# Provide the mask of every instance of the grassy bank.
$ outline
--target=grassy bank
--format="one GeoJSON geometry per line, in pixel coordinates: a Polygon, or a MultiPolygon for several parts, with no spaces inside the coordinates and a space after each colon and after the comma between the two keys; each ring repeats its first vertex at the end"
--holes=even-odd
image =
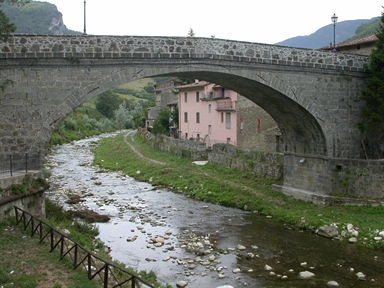
{"type": "MultiPolygon", "coordinates": [[[[95,150],[95,164],[107,169],[120,170],[140,181],[150,182],[154,185],[166,187],[176,192],[181,193],[199,200],[256,212],[262,215],[268,215],[279,221],[289,224],[296,228],[314,231],[319,227],[336,223],[340,233],[345,233],[347,224],[352,223],[359,231],[358,244],[375,248],[384,249],[384,241],[377,241],[372,238],[378,236],[378,232],[384,230],[384,207],[360,206],[320,206],[293,199],[270,189],[273,180],[256,178],[253,174],[224,168],[214,164],[208,164],[204,166],[193,165],[191,159],[181,158],[164,152],[153,150],[140,135],[125,138],[129,144],[128,146],[124,139],[124,135],[118,135],[117,137],[104,139],[95,150]],[[149,159],[155,160],[164,164],[151,161],[149,159]]],[[[344,239],[348,239],[351,235],[346,234],[344,239]]]]}
{"type": "MultiPolygon", "coordinates": [[[[8,219],[7,223],[0,223],[0,244],[1,250],[0,255],[0,287],[17,287],[24,288],[47,287],[59,288],[63,287],[72,288],[94,288],[103,287],[103,283],[100,281],[88,279],[86,271],[81,268],[73,269],[73,262],[65,256],[61,261],[57,250],[50,253],[50,247],[48,241],[39,242],[39,236],[30,237],[30,230],[24,231],[21,224],[15,227],[15,219],[8,219]]],[[[103,259],[111,263],[113,262],[109,255],[109,251],[102,242],[96,239],[98,232],[92,224],[74,219],[72,213],[68,212],[64,212],[62,208],[47,199],[46,206],[47,223],[59,230],[65,230],[69,231],[70,238],[74,240],[89,251],[103,259]]],[[[156,280],[156,275],[152,272],[143,271],[139,272],[126,268],[124,264],[116,263],[115,264],[137,275],[149,282],[154,284],[158,287],[167,287],[165,286],[160,286],[156,280]]]]}

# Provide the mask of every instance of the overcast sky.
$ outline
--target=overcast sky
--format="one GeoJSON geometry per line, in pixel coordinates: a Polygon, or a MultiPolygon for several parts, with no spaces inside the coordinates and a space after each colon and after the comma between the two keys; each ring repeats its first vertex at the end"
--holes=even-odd
{"type": "MultiPolygon", "coordinates": [[[[304,36],[312,34],[322,27],[332,23],[331,18],[334,12],[338,17],[338,22],[342,21],[360,19],[370,19],[380,15],[383,11],[384,1],[372,0],[290,0],[151,0],[86,0],[86,34],[101,35],[181,36],[187,36],[189,29],[193,29],[196,37],[209,37],[213,35],[217,38],[262,43],[273,44],[297,36],[304,36]]],[[[58,9],[63,15],[64,22],[68,29],[84,32],[84,0],[49,0],[48,2],[56,5],[58,9]]],[[[334,36],[330,35],[330,42],[334,36]]]]}

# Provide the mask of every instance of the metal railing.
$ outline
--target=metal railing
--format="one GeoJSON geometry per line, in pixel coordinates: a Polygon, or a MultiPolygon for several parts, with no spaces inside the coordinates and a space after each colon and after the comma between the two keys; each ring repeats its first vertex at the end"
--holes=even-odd
{"type": "Polygon", "coordinates": [[[26,174],[31,170],[40,170],[40,152],[34,155],[30,155],[27,153],[24,154],[20,154],[4,155],[0,156],[0,174],[8,174],[12,176],[16,172],[25,172],[26,174]]]}
{"type": "Polygon", "coordinates": [[[73,268],[74,270],[82,266],[87,273],[90,280],[99,277],[102,283],[104,288],[116,287],[127,288],[156,288],[155,286],[147,282],[136,275],[111,263],[105,261],[84,248],[79,244],[62,233],[56,230],[51,226],[43,221],[35,217],[29,213],[15,206],[16,225],[23,222],[23,227],[25,231],[29,226],[31,233],[31,237],[38,233],[41,244],[46,239],[50,245],[50,252],[58,249],[60,253],[60,260],[67,256],[73,263],[73,268]]]}
{"type": "Polygon", "coordinates": [[[222,110],[231,111],[236,109],[236,105],[235,101],[218,101],[216,104],[216,110],[222,110]]]}

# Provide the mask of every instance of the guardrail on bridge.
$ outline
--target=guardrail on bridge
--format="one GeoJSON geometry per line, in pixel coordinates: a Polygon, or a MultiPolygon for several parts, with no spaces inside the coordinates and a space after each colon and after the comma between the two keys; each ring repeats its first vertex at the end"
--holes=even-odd
{"type": "Polygon", "coordinates": [[[24,172],[24,170],[26,174],[31,170],[36,170],[40,169],[39,160],[40,162],[40,154],[30,155],[27,153],[23,154],[25,155],[14,154],[6,155],[1,155],[0,158],[0,174],[8,174],[12,177],[14,172],[24,172]]]}

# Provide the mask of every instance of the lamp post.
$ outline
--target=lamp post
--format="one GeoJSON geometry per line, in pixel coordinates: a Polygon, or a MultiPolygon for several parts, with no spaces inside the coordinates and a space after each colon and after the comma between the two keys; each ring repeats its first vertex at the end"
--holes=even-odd
{"type": "Polygon", "coordinates": [[[334,13],[332,17],[331,16],[332,23],[333,21],[334,31],[334,36],[333,47],[333,51],[336,51],[336,47],[335,36],[335,31],[336,23],[338,19],[338,16],[334,13]]]}
{"type": "Polygon", "coordinates": [[[86,1],[84,0],[84,31],[83,35],[87,35],[86,32],[86,1]]]}

